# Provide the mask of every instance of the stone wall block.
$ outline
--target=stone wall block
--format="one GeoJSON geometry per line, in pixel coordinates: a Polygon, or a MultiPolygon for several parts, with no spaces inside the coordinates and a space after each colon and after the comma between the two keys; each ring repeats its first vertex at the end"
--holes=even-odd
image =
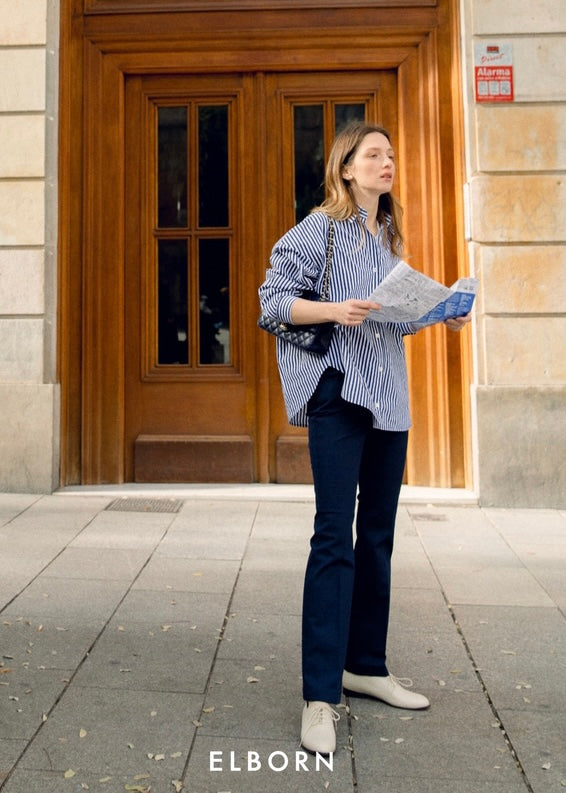
{"type": "Polygon", "coordinates": [[[45,118],[43,114],[38,116],[20,115],[8,115],[0,116],[0,178],[43,177],[45,173],[45,118]]]}
{"type": "Polygon", "coordinates": [[[478,273],[482,286],[483,312],[490,314],[539,314],[566,313],[566,245],[554,246],[524,245],[526,246],[481,246],[478,252],[478,273]]]}
{"type": "Polygon", "coordinates": [[[503,34],[514,34],[553,33],[566,30],[566,5],[563,0],[546,0],[536,3],[530,0],[469,0],[472,7],[473,31],[476,35],[503,34]]]}
{"type": "Polygon", "coordinates": [[[482,506],[565,509],[566,505],[566,457],[562,440],[566,437],[566,387],[522,388],[480,387],[476,389],[478,441],[481,452],[478,459],[480,500],[482,506]]]}
{"type": "Polygon", "coordinates": [[[0,246],[40,245],[44,244],[44,228],[45,224],[44,205],[44,181],[6,181],[0,183],[0,246]]]}
{"type": "Polygon", "coordinates": [[[2,287],[0,291],[0,315],[25,315],[42,314],[44,310],[44,251],[37,249],[30,250],[22,249],[0,249],[0,283],[2,287]]]}
{"type": "Polygon", "coordinates": [[[513,39],[514,87],[515,101],[566,101],[566,81],[564,77],[564,65],[566,61],[566,33],[561,36],[529,37],[513,39]]]}
{"type": "Polygon", "coordinates": [[[471,182],[472,235],[475,242],[498,242],[502,243],[523,242],[560,242],[566,240],[566,179],[561,175],[524,175],[475,176],[471,182]]]}
{"type": "Polygon", "coordinates": [[[0,383],[37,383],[42,381],[43,369],[43,323],[41,319],[16,318],[12,319],[0,319],[0,383]]]}
{"type": "Polygon", "coordinates": [[[512,104],[486,105],[479,104],[476,108],[478,155],[478,170],[492,172],[539,171],[566,170],[566,105],[545,105],[529,106],[512,104]]]}
{"type": "Polygon", "coordinates": [[[510,318],[489,316],[484,319],[484,336],[486,367],[487,385],[542,386],[566,385],[566,317],[518,317],[510,318]]]}
{"type": "Polygon", "coordinates": [[[46,74],[45,51],[43,48],[0,49],[0,75],[9,75],[10,79],[0,79],[0,112],[18,112],[41,111],[45,110],[46,83],[46,74]]]}
{"type": "Polygon", "coordinates": [[[0,0],[0,17],[2,24],[0,28],[0,46],[6,46],[40,44],[45,44],[46,38],[46,26],[47,0],[0,0]]]}
{"type": "Polygon", "coordinates": [[[4,492],[20,492],[51,493],[58,485],[59,451],[58,435],[54,435],[53,428],[58,425],[60,405],[59,386],[42,384],[0,383],[0,423],[3,429],[0,435],[0,489],[4,492]]]}

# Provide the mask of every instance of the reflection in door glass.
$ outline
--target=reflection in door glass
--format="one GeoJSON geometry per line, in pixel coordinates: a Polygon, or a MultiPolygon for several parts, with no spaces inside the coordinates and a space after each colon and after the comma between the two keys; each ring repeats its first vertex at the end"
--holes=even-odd
{"type": "Polygon", "coordinates": [[[294,105],[294,162],[296,222],[302,220],[311,210],[314,206],[320,204],[324,198],[324,143],[323,105],[294,105]]]}
{"type": "Polygon", "coordinates": [[[188,364],[188,309],[187,240],[159,240],[158,245],[158,364],[188,364]]]}
{"type": "Polygon", "coordinates": [[[159,107],[158,112],[158,223],[159,227],[185,227],[187,223],[187,107],[159,107]]]}
{"type": "Polygon", "coordinates": [[[229,201],[228,178],[228,105],[199,106],[198,111],[199,190],[199,215],[198,226],[203,227],[226,227],[229,223],[228,205],[229,201]]]}
{"type": "Polygon", "coordinates": [[[362,103],[353,104],[335,104],[335,134],[337,134],[349,123],[353,121],[365,121],[365,105],[362,103]]]}
{"type": "Polygon", "coordinates": [[[200,364],[230,364],[230,306],[229,275],[229,239],[200,239],[199,244],[199,289],[200,309],[199,334],[200,364]]]}

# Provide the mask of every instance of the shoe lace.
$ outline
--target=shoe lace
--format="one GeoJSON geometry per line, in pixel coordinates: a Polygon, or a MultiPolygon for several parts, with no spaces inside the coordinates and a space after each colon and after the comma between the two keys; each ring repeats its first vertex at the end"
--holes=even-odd
{"type": "Polygon", "coordinates": [[[414,685],[412,679],[408,678],[399,678],[393,675],[389,675],[394,683],[396,683],[405,688],[410,688],[414,685]]]}
{"type": "Polygon", "coordinates": [[[313,726],[322,724],[329,718],[334,722],[338,722],[340,719],[340,715],[329,705],[323,703],[313,707],[313,710],[310,721],[310,725],[313,726]]]}

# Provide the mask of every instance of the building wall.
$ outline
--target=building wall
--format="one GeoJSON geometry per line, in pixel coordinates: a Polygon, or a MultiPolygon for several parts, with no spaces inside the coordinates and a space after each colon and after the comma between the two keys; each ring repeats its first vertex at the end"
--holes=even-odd
{"type": "Polygon", "coordinates": [[[476,486],[483,504],[560,507],[566,506],[566,224],[566,82],[563,75],[566,58],[566,5],[563,0],[547,0],[539,4],[521,0],[463,0],[461,17],[465,67],[466,140],[469,195],[470,261],[481,282],[481,293],[475,316],[475,381],[473,390],[476,430],[476,486]],[[473,83],[474,43],[512,44],[514,76],[514,101],[509,103],[475,103],[473,83]]]}
{"type": "MultiPolygon", "coordinates": [[[[566,4],[561,0],[534,4],[526,0],[460,0],[462,37],[470,250],[470,266],[482,281],[474,322],[474,381],[471,392],[474,422],[475,487],[484,505],[566,507],[566,350],[566,255],[566,87],[563,65],[566,61],[566,4]],[[508,104],[476,104],[473,89],[473,42],[512,43],[516,101],[508,104]]],[[[0,455],[0,490],[49,492],[59,485],[59,391],[56,368],[57,97],[59,0],[0,0],[0,239],[0,455]]]]}
{"type": "Polygon", "coordinates": [[[55,244],[56,218],[57,42],[57,3],[46,0],[0,0],[0,228],[0,427],[0,490],[50,492],[58,483],[59,390],[56,384],[56,267],[55,244]]]}

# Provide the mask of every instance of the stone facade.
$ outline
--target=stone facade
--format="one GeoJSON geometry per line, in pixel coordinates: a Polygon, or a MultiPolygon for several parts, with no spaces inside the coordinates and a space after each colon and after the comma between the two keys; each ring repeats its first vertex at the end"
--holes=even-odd
{"type": "Polygon", "coordinates": [[[56,310],[55,294],[56,264],[55,250],[56,186],[56,151],[53,145],[56,127],[58,2],[49,0],[0,0],[0,158],[0,422],[3,428],[0,438],[0,488],[5,491],[50,492],[58,485],[59,411],[59,388],[55,378],[56,362],[54,335],[56,310]]]}
{"type": "MultiPolygon", "coordinates": [[[[463,62],[470,266],[482,281],[474,322],[474,379],[471,396],[474,431],[475,488],[483,505],[566,507],[566,353],[566,300],[566,88],[563,65],[566,61],[566,4],[561,0],[534,4],[527,0],[460,0],[463,62]],[[515,94],[513,103],[476,103],[473,90],[474,42],[512,44],[515,94]]],[[[7,491],[51,492],[59,481],[59,388],[56,370],[57,84],[59,0],[0,0],[0,75],[0,111],[0,423],[0,489],[7,491]]]]}
{"type": "Polygon", "coordinates": [[[465,83],[467,176],[469,188],[470,262],[481,281],[481,292],[474,318],[475,371],[472,393],[476,433],[474,455],[476,463],[475,487],[483,504],[541,507],[564,507],[566,503],[566,312],[566,183],[563,175],[566,162],[566,86],[563,66],[566,61],[566,6],[562,0],[533,4],[524,0],[461,0],[465,83]],[[474,42],[512,45],[514,77],[514,102],[476,103],[473,90],[474,42]]]}

